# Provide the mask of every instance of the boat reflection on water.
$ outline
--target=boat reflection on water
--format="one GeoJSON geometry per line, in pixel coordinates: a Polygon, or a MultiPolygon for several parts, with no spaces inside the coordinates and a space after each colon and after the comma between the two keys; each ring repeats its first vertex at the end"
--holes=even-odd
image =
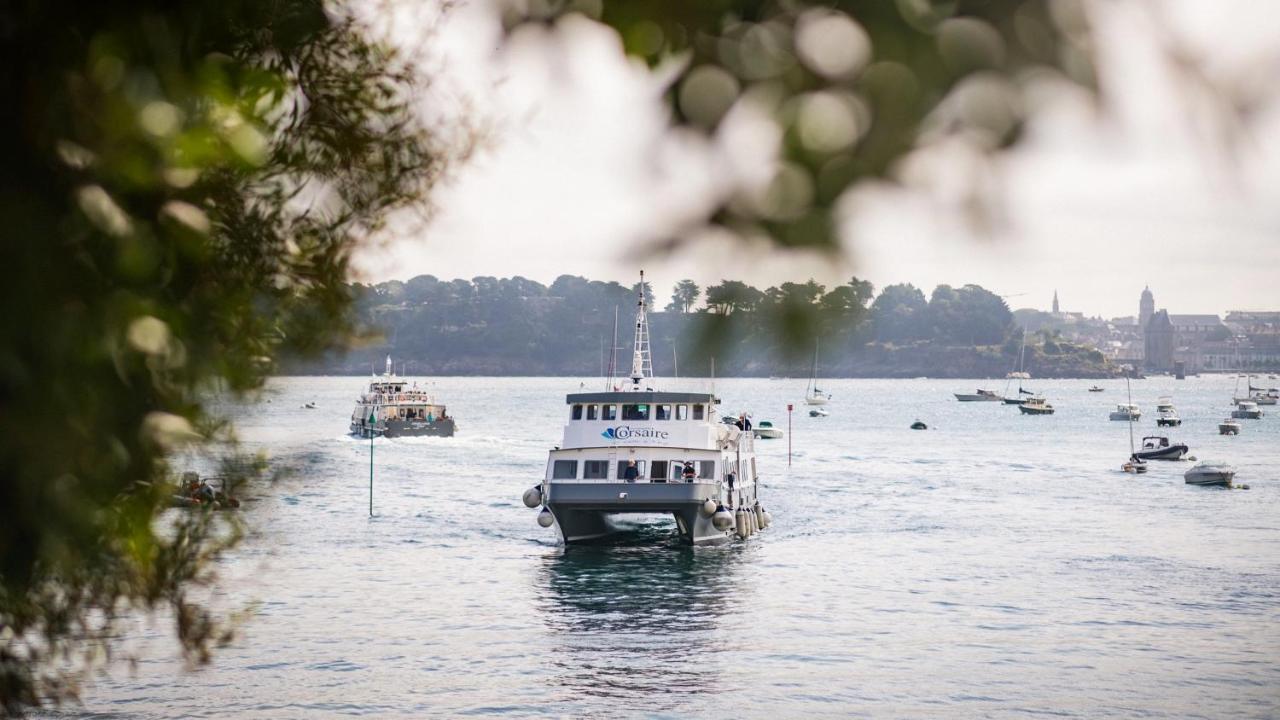
{"type": "MultiPolygon", "coordinates": [[[[692,694],[715,693],[724,681],[721,674],[733,645],[730,623],[732,608],[748,600],[753,590],[734,578],[750,550],[740,544],[697,549],[683,545],[672,523],[640,524],[616,536],[611,544],[567,546],[545,558],[537,577],[539,616],[549,631],[548,652],[544,655],[567,698],[586,703],[642,700],[652,713],[686,707],[692,694]]],[[[591,707],[580,710],[593,715],[591,707]]]]}

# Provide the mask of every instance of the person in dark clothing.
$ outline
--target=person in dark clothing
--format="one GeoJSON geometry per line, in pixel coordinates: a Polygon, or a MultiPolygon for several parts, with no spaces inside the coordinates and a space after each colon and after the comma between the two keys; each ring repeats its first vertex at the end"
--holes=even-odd
{"type": "Polygon", "coordinates": [[[685,482],[693,482],[696,477],[696,472],[693,463],[689,461],[686,461],[683,466],[682,473],[682,477],[685,482]]]}
{"type": "Polygon", "coordinates": [[[635,460],[629,460],[624,472],[624,479],[628,482],[634,482],[639,476],[639,471],[635,460]]]}

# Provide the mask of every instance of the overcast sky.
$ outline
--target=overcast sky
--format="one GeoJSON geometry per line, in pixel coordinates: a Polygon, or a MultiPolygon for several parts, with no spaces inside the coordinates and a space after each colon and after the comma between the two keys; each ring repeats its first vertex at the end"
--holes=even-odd
{"type": "Polygon", "coordinates": [[[928,293],[938,283],[977,283],[1006,296],[1011,306],[1048,308],[1055,288],[1065,309],[1109,317],[1135,314],[1142,286],[1150,284],[1158,306],[1177,312],[1223,313],[1233,308],[1280,309],[1280,108],[1273,102],[1254,120],[1234,151],[1222,151],[1220,125],[1159,59],[1146,4],[1201,56],[1215,76],[1274,90],[1280,79],[1280,5],[1264,2],[1129,2],[1093,5],[1106,102],[1101,115],[1072,92],[1048,94],[1027,143],[997,166],[994,181],[1006,221],[993,233],[979,233],[959,215],[954,191],[965,165],[947,154],[914,164],[910,189],[870,188],[851,201],[844,225],[848,263],[757,252],[710,238],[691,243],[676,255],[646,258],[643,243],[705,210],[724,164],[757,169],[768,164],[768,133],[745,119],[712,144],[666,132],[661,79],[624,57],[612,31],[579,18],[550,30],[526,29],[500,48],[497,20],[482,4],[455,9],[434,46],[447,57],[448,77],[495,126],[494,142],[437,195],[438,214],[426,230],[393,230],[379,248],[363,251],[356,261],[366,280],[522,275],[545,283],[564,273],[631,283],[642,265],[663,299],[672,283],[687,276],[705,284],[733,277],[761,286],[812,277],[831,285],[856,274],[877,285],[909,281],[928,293]]]}

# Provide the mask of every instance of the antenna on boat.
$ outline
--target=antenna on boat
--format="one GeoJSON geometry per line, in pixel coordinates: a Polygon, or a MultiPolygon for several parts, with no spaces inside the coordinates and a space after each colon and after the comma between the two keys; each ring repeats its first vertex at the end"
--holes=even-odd
{"type": "Polygon", "coordinates": [[[653,378],[645,297],[644,273],[641,269],[638,290],[637,309],[631,375],[632,385],[638,388],[643,380],[653,378]]]}
{"type": "Polygon", "coordinates": [[[616,375],[616,359],[618,347],[617,341],[618,323],[618,306],[615,304],[615,312],[608,370],[608,374],[606,380],[605,391],[609,391],[613,390],[613,381],[616,375]]]}

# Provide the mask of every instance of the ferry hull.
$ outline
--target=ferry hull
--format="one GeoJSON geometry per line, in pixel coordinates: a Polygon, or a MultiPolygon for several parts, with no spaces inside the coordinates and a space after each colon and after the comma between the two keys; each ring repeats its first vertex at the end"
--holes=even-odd
{"type": "MultiPolygon", "coordinates": [[[[446,418],[428,422],[424,420],[393,420],[373,428],[372,433],[377,436],[392,438],[401,437],[452,437],[457,429],[453,418],[446,418]]],[[[355,436],[367,438],[370,434],[370,429],[366,426],[353,426],[351,432],[355,436]]]]}
{"type": "Polygon", "coordinates": [[[707,545],[725,543],[732,539],[731,532],[716,529],[709,518],[703,516],[699,509],[707,499],[719,500],[718,485],[705,483],[611,483],[554,483],[550,485],[547,504],[567,545],[600,540],[618,531],[609,520],[611,515],[646,513],[666,513],[675,517],[682,540],[690,545],[707,545]]]}

